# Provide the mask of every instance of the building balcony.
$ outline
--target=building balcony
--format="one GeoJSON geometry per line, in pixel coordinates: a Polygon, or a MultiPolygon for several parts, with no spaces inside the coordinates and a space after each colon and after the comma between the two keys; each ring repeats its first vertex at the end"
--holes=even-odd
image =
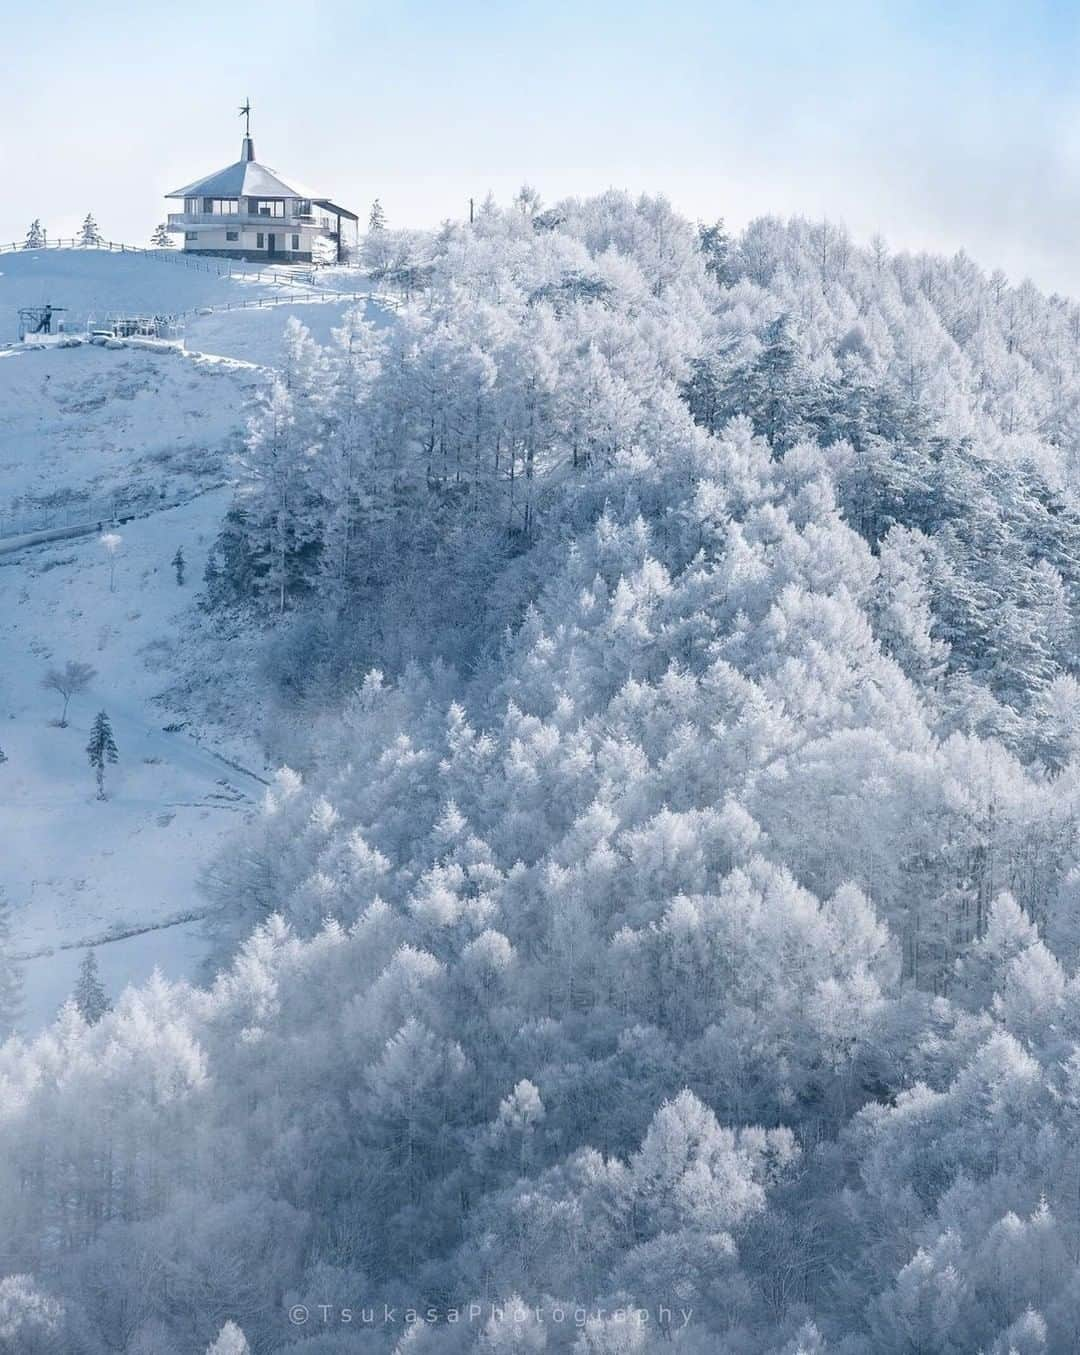
{"type": "Polygon", "coordinates": [[[293,213],[285,216],[274,216],[240,212],[231,214],[203,213],[169,213],[167,219],[168,228],[172,230],[186,230],[211,227],[234,229],[238,227],[247,227],[267,231],[298,229],[302,227],[314,228],[325,234],[334,234],[331,228],[322,226],[314,215],[293,213]]]}

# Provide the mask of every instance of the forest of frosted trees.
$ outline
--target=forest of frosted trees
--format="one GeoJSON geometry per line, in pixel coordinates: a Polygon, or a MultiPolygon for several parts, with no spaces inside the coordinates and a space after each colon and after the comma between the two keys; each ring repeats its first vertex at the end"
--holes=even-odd
{"type": "Polygon", "coordinates": [[[664,201],[612,193],[543,210],[533,197],[410,241],[410,299],[384,328],[351,316],[325,349],[294,322],[286,365],[254,409],[240,485],[206,574],[206,625],[257,632],[264,740],[282,766],[259,819],[206,872],[217,973],[200,989],[155,979],[89,1025],[72,1004],[44,1035],[0,1050],[0,1351],[24,1355],[187,1355],[207,1349],[302,1355],[683,1351],[683,1355],[1036,1355],[1080,1349],[1080,307],[955,258],[897,256],[826,224],[758,220],[739,238],[682,221],[664,201]]]}

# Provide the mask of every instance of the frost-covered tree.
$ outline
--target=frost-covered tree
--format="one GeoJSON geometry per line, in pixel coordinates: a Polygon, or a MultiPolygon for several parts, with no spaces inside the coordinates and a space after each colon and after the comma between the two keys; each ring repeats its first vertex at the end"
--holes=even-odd
{"type": "Polygon", "coordinates": [[[368,228],[361,245],[360,255],[363,266],[372,277],[378,280],[385,278],[390,270],[394,254],[394,235],[388,231],[386,214],[379,199],[375,199],[371,206],[368,221],[368,228]]]}
{"type": "Polygon", "coordinates": [[[540,211],[542,204],[541,196],[537,190],[527,183],[523,183],[514,198],[514,205],[523,216],[531,220],[540,211]]]}
{"type": "Polygon", "coordinates": [[[97,784],[97,798],[103,801],[106,797],[104,786],[105,766],[118,762],[118,751],[108,717],[105,711],[100,711],[95,718],[86,751],[90,765],[94,770],[97,784]]]}
{"type": "Polygon", "coordinates": [[[103,238],[96,222],[92,214],[88,212],[80,228],[78,240],[79,245],[83,247],[97,247],[103,243],[103,238]]]}
{"type": "Polygon", "coordinates": [[[727,286],[733,281],[734,275],[729,262],[732,249],[731,239],[726,230],[723,219],[710,224],[699,224],[698,231],[701,251],[704,258],[706,272],[722,286],[727,286]]]}
{"type": "Polygon", "coordinates": [[[218,1336],[207,1348],[206,1355],[249,1355],[250,1348],[244,1334],[234,1321],[228,1319],[223,1326],[218,1336]]]}
{"type": "Polygon", "coordinates": [[[62,668],[54,667],[49,668],[41,679],[41,685],[44,690],[57,693],[62,701],[62,711],[58,724],[60,728],[67,728],[67,714],[71,699],[85,692],[97,675],[97,670],[90,664],[69,659],[62,668]]]}
{"type": "MultiPolygon", "coordinates": [[[[280,1346],[282,1302],[317,1303],[349,1290],[444,1303],[448,1293],[494,1302],[483,1323],[416,1327],[405,1344],[447,1355],[470,1349],[686,1350],[686,1354],[1074,1350],[1080,1331],[1080,1055],[1076,705],[1080,308],[953,259],[861,250],[829,222],[758,220],[723,250],[660,200],[610,192],[533,217],[486,202],[475,219],[403,242],[415,297],[378,328],[355,314],[326,345],[291,325],[282,366],[259,405],[242,484],[214,553],[212,604],[266,631],[258,672],[247,675],[272,739],[305,774],[282,767],[239,837],[206,871],[214,972],[200,990],[154,975],[91,1026],[69,1002],[46,1033],[0,1050],[0,1224],[5,1266],[65,1300],[72,1349],[204,1349],[229,1314],[257,1350],[280,1346]],[[614,1312],[674,1304],[694,1309],[684,1334],[633,1329],[614,1312]],[[591,1311],[578,1331],[521,1315],[554,1302],[591,1311]]],[[[303,1347],[393,1346],[400,1332],[295,1332],[303,1347]]]]}
{"type": "Polygon", "coordinates": [[[39,1289],[32,1276],[25,1274],[9,1274],[0,1279],[0,1350],[6,1355],[47,1355],[58,1348],[58,1341],[63,1341],[64,1305],[39,1289]]]}
{"type": "Polygon", "coordinates": [[[162,222],[157,225],[154,230],[151,237],[150,243],[152,247],[170,249],[174,248],[174,241],[166,223],[162,222]]]}
{"type": "Polygon", "coordinates": [[[89,1025],[95,1025],[111,1007],[100,979],[95,952],[92,948],[86,951],[81,962],[75,987],[72,998],[80,1014],[89,1025]]]}
{"type": "Polygon", "coordinates": [[[39,218],[34,218],[27,232],[24,243],[24,249],[33,249],[45,247],[46,242],[46,233],[39,218]]]}
{"type": "Polygon", "coordinates": [[[253,591],[264,598],[279,615],[285,611],[288,602],[307,587],[317,559],[317,537],[309,492],[311,459],[297,421],[295,397],[283,381],[276,379],[252,420],[236,517],[238,549],[242,552],[243,567],[250,573],[253,591]]]}

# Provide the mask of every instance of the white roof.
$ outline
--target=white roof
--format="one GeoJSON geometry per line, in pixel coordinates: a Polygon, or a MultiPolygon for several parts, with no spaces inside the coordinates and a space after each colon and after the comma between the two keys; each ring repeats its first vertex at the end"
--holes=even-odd
{"type": "Polygon", "coordinates": [[[253,143],[245,137],[242,159],[227,167],[166,195],[167,198],[204,197],[212,198],[257,197],[284,197],[310,199],[309,194],[285,183],[270,169],[253,160],[253,143]]]}

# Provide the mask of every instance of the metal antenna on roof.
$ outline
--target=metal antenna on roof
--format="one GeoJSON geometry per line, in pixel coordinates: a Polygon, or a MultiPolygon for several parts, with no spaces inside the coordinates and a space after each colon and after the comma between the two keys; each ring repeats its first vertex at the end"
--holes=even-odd
{"type": "Polygon", "coordinates": [[[245,135],[250,137],[250,117],[251,107],[249,97],[245,97],[245,103],[239,108],[239,114],[245,117],[245,135]]]}

